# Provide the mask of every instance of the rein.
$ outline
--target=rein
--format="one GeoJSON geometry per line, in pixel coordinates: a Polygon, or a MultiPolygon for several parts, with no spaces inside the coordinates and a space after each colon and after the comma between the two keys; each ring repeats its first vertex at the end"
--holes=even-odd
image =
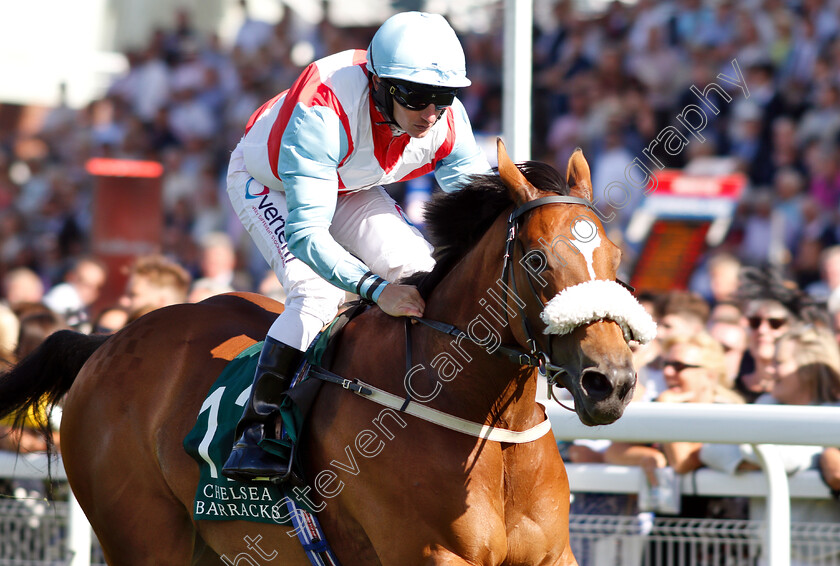
{"type": "MultiPolygon", "coordinates": [[[[539,367],[541,362],[538,357],[515,348],[499,345],[492,353],[508,359],[512,363],[522,366],[539,367]]],[[[406,333],[410,333],[410,319],[440,332],[458,338],[463,337],[480,346],[477,342],[472,339],[469,335],[455,326],[450,324],[430,319],[419,317],[407,317],[406,333]]]]}

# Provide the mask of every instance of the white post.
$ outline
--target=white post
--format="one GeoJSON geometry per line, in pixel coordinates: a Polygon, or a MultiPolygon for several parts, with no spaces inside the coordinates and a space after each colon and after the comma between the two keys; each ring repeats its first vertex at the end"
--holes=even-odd
{"type": "Polygon", "coordinates": [[[91,562],[91,547],[92,541],[91,528],[86,516],[71,490],[69,498],[68,533],[67,543],[70,556],[70,566],[90,566],[91,562]]]}
{"type": "Polygon", "coordinates": [[[505,0],[504,9],[504,25],[502,134],[508,153],[516,163],[530,159],[531,110],[532,90],[532,36],[533,14],[532,0],[505,0]]]}
{"type": "Polygon", "coordinates": [[[768,566],[790,566],[790,498],[788,480],[784,465],[777,447],[769,444],[754,444],[754,449],[760,460],[768,485],[768,493],[766,499],[764,546],[768,566]]]}

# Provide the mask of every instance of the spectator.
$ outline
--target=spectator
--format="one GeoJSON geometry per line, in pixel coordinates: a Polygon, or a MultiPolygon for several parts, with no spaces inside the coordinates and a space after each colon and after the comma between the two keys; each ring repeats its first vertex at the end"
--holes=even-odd
{"type": "Polygon", "coordinates": [[[807,164],[810,180],[809,193],[823,210],[834,210],[840,201],[840,170],[837,165],[837,149],[833,144],[827,145],[821,144],[814,149],[807,164]]]}
{"type": "Polygon", "coordinates": [[[735,380],[735,388],[750,403],[755,401],[760,395],[771,391],[774,382],[776,341],[793,326],[806,322],[816,323],[829,328],[828,316],[815,307],[812,300],[799,290],[794,283],[783,279],[778,271],[769,269],[761,270],[749,268],[742,271],[742,280],[737,295],[742,304],[748,327],[747,331],[749,360],[742,368],[735,380]]]}
{"type": "Polygon", "coordinates": [[[37,348],[47,337],[55,332],[69,327],[65,319],[50,309],[36,305],[21,312],[20,319],[20,328],[15,353],[16,359],[21,360],[37,348]]]}
{"type": "Polygon", "coordinates": [[[663,296],[662,301],[658,308],[659,312],[659,322],[657,339],[664,340],[674,335],[687,334],[692,334],[704,328],[709,317],[709,305],[699,294],[688,291],[674,290],[663,296]]]}
{"type": "MultiPolygon", "coordinates": [[[[657,398],[657,402],[666,403],[739,403],[743,401],[737,394],[726,386],[726,369],[722,346],[704,331],[696,334],[674,336],[666,340],[663,346],[663,368],[667,389],[657,398]]],[[[700,444],[688,442],[663,443],[662,448],[669,464],[679,473],[685,473],[698,467],[700,444]]]]}
{"type": "Polygon", "coordinates": [[[207,280],[209,287],[216,289],[220,292],[226,292],[230,290],[245,291],[252,288],[252,284],[248,276],[244,273],[236,270],[237,258],[233,242],[227,234],[222,232],[210,232],[202,238],[200,262],[201,278],[207,280]]]}
{"type": "MultiPolygon", "coordinates": [[[[604,454],[604,462],[621,465],[637,465],[641,467],[653,492],[661,495],[651,502],[658,514],[675,515],[684,518],[742,519],[746,515],[745,501],[737,498],[714,498],[685,495],[674,501],[676,479],[668,470],[678,473],[686,473],[700,466],[699,455],[701,444],[692,442],[670,442],[653,444],[613,443],[604,454]],[[660,497],[669,494],[673,497],[660,497]]],[[[664,375],[667,388],[655,400],[660,403],[743,403],[741,397],[724,385],[726,371],[722,348],[710,335],[702,331],[689,335],[673,335],[662,342],[664,375]]],[[[647,564],[689,564],[694,562],[684,553],[691,552],[684,547],[661,544],[650,544],[647,551],[650,555],[647,564]]]]}
{"type": "Polygon", "coordinates": [[[665,386],[661,362],[662,345],[671,337],[684,334],[689,335],[699,333],[705,329],[709,314],[709,305],[700,295],[691,291],[675,290],[659,295],[651,306],[654,310],[657,324],[657,333],[655,350],[651,345],[637,352],[633,355],[640,360],[644,359],[647,363],[643,366],[644,384],[644,390],[640,393],[644,400],[654,400],[665,390],[665,386]]]}
{"type": "Polygon", "coordinates": [[[100,311],[93,321],[91,334],[113,334],[125,326],[128,322],[130,314],[126,308],[120,305],[113,305],[100,311]]]}
{"type": "Polygon", "coordinates": [[[103,263],[93,257],[85,257],[76,261],[64,278],[64,282],[57,285],[50,289],[43,299],[44,304],[66,320],[73,328],[81,328],[89,319],[88,309],[97,300],[101,288],[106,280],[106,269],[103,263]]]}
{"type": "Polygon", "coordinates": [[[221,284],[210,278],[201,278],[193,281],[188,296],[187,301],[191,303],[196,303],[219,294],[234,292],[234,288],[228,285],[221,284]]]}
{"type": "Polygon", "coordinates": [[[243,21],[237,33],[234,44],[236,48],[247,54],[256,54],[262,47],[268,43],[272,33],[272,26],[267,22],[253,18],[249,12],[247,0],[240,0],[239,4],[242,10],[244,16],[243,21]]]}
{"type": "Polygon", "coordinates": [[[747,331],[743,315],[739,307],[733,303],[719,303],[712,310],[708,323],[708,333],[721,344],[724,352],[726,371],[726,385],[734,388],[735,380],[739,373],[747,347],[747,331]]]}
{"type": "Polygon", "coordinates": [[[3,278],[3,293],[7,304],[13,308],[20,303],[37,303],[42,301],[44,293],[44,287],[43,283],[36,273],[30,269],[25,267],[18,267],[7,272],[3,278]]]}
{"type": "Polygon", "coordinates": [[[126,308],[133,315],[139,311],[145,311],[152,310],[166,306],[186,302],[191,281],[191,277],[185,268],[161,255],[149,255],[138,257],[129,269],[129,275],[124,295],[120,300],[120,305],[126,308]]]}
{"type": "Polygon", "coordinates": [[[743,238],[739,250],[739,255],[745,264],[754,266],[773,265],[780,265],[785,259],[783,239],[781,233],[775,229],[773,214],[773,196],[766,190],[752,192],[745,199],[745,205],[746,214],[743,220],[743,238]]]}
{"type": "MultiPolygon", "coordinates": [[[[640,344],[634,341],[629,344],[633,355],[633,361],[637,374],[637,381],[634,393],[634,400],[644,399],[649,400],[656,397],[663,387],[661,370],[659,366],[660,358],[660,340],[652,340],[645,344],[640,344]]],[[[648,313],[658,324],[657,304],[660,298],[654,293],[640,293],[638,299],[648,313]]]]}
{"type": "MultiPolygon", "coordinates": [[[[747,75],[750,96],[730,101],[715,93],[710,100],[721,112],[709,117],[703,148],[720,156],[740,158],[752,179],[751,192],[773,183],[778,192],[769,193],[769,203],[749,219],[748,240],[737,259],[752,262],[809,254],[812,259],[828,241],[813,233],[837,223],[824,222],[832,208],[808,206],[805,198],[789,197],[801,183],[822,204],[836,202],[836,168],[831,164],[838,145],[837,75],[840,50],[833,39],[838,23],[834,7],[813,8],[809,2],[794,8],[782,3],[723,3],[712,7],[701,1],[664,2],[641,1],[629,8],[613,3],[600,20],[582,16],[571,1],[553,3],[551,17],[537,22],[534,106],[545,119],[536,124],[533,143],[541,156],[548,146],[564,160],[576,145],[590,152],[615,141],[616,123],[607,128],[607,116],[619,119],[623,146],[646,144],[689,103],[697,103],[696,90],[719,80],[719,70],[731,77],[733,56],[747,75]],[[805,225],[799,234],[789,232],[801,207],[805,225]],[[783,236],[771,218],[786,218],[783,236]],[[644,118],[645,126],[630,123],[653,112],[657,119],[644,118]],[[770,241],[786,243],[775,251],[766,250],[770,241]],[[794,183],[789,171],[796,171],[802,178],[794,183]]],[[[351,31],[324,21],[305,39],[289,8],[276,26],[259,20],[244,0],[240,1],[243,21],[233,48],[228,52],[214,35],[202,35],[185,10],[128,55],[129,71],[112,85],[107,96],[83,110],[69,109],[63,99],[42,126],[45,150],[32,151],[15,138],[0,151],[0,202],[4,225],[0,230],[0,251],[7,268],[30,264],[44,278],[69,252],[38,253],[50,247],[51,234],[42,235],[44,208],[55,208],[56,194],[63,191],[55,179],[70,179],[79,189],[72,204],[85,215],[92,187],[80,167],[90,155],[119,152],[158,159],[167,148],[195,154],[208,169],[191,167],[172,175],[188,179],[201,169],[202,183],[222,176],[225,165],[217,157],[236,143],[249,116],[275,87],[285,89],[307,59],[301,47],[314,45],[315,55],[324,55],[325,45],[348,44],[351,31]]],[[[213,199],[197,198],[173,185],[167,189],[166,215],[190,219],[183,234],[196,238],[223,225],[224,208],[213,199]]],[[[464,100],[483,100],[487,92],[496,92],[501,59],[496,28],[478,33],[464,29],[465,45],[475,45],[480,68],[472,86],[463,92],[464,100]]],[[[470,116],[474,123],[499,124],[499,108],[473,103],[466,110],[493,115],[470,116]]],[[[171,248],[181,265],[194,266],[191,247],[182,243],[171,248]]],[[[801,265],[802,283],[815,276],[814,265],[801,265]]],[[[736,224],[743,225],[746,219],[739,213],[736,224]]],[[[91,225],[82,217],[81,230],[91,225]]]]}
{"type": "Polygon", "coordinates": [[[834,291],[840,287],[840,245],[834,245],[823,250],[820,255],[819,261],[821,277],[819,281],[808,286],[805,290],[817,301],[827,301],[834,291]]]}
{"type": "Polygon", "coordinates": [[[719,252],[712,255],[707,264],[710,296],[708,300],[713,307],[719,303],[732,300],[738,286],[738,277],[741,267],[741,261],[731,254],[722,252],[719,252]]]}
{"type": "Polygon", "coordinates": [[[771,225],[776,233],[774,239],[779,247],[784,246],[784,250],[778,252],[787,254],[781,259],[788,263],[790,255],[794,253],[804,227],[805,221],[803,211],[805,200],[803,196],[804,184],[804,176],[793,168],[785,168],[778,170],[774,177],[774,188],[776,199],[771,218],[771,225]]]}
{"type": "MultiPolygon", "coordinates": [[[[774,361],[776,369],[772,391],[761,396],[755,403],[793,405],[831,405],[840,406],[840,349],[827,327],[802,326],[785,333],[778,341],[774,361]]],[[[705,444],[699,452],[699,463],[728,473],[759,468],[759,459],[750,444],[705,444]]],[[[834,452],[816,446],[778,446],[786,471],[791,474],[804,469],[818,468],[820,455],[827,454],[824,458],[831,474],[834,452]]],[[[814,500],[791,500],[791,520],[801,522],[840,523],[840,508],[834,501],[814,500]]],[[[835,551],[828,555],[818,546],[808,546],[803,548],[791,558],[798,564],[817,564],[836,558],[835,551]]],[[[763,519],[765,515],[765,504],[763,498],[750,501],[750,514],[752,519],[763,519]]]]}

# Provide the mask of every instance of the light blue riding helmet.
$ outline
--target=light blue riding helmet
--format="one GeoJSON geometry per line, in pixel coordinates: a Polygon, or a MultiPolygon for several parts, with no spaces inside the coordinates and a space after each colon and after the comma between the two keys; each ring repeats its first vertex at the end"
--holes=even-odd
{"type": "Polygon", "coordinates": [[[374,35],[367,52],[367,69],[381,78],[397,79],[420,84],[453,88],[468,87],[472,82],[466,77],[465,58],[463,49],[454,31],[442,15],[419,12],[405,12],[394,15],[384,22],[374,35]]]}

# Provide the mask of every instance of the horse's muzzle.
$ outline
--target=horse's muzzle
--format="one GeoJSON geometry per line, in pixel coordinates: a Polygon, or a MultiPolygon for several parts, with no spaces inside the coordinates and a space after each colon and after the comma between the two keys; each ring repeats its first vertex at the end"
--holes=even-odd
{"type": "Polygon", "coordinates": [[[609,366],[607,367],[592,367],[582,370],[578,384],[573,384],[570,389],[575,399],[575,407],[581,422],[587,426],[609,424],[621,417],[625,408],[632,398],[635,385],[635,372],[632,367],[609,366]]]}

